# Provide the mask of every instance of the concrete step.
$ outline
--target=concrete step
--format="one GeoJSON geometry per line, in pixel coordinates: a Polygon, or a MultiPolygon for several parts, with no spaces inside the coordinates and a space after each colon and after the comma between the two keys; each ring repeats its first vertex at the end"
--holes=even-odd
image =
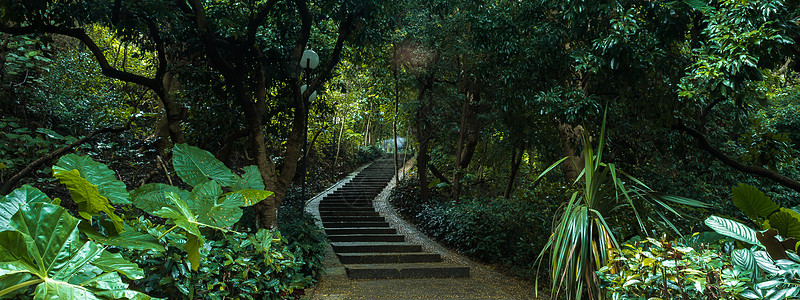
{"type": "Polygon", "coordinates": [[[342,264],[377,264],[400,263],[442,262],[441,256],[439,254],[419,252],[412,252],[408,253],[345,253],[337,254],[342,264]]]}
{"type": "Polygon", "coordinates": [[[465,266],[441,263],[402,263],[400,264],[355,264],[345,265],[346,271],[349,277],[355,279],[390,279],[413,278],[464,278],[469,277],[469,268],[465,266]]]}
{"type": "Polygon", "coordinates": [[[349,227],[351,228],[326,228],[325,231],[329,236],[334,235],[341,235],[364,234],[397,234],[396,229],[389,227],[379,227],[367,228],[363,227],[357,228],[349,227]]]}
{"type": "Polygon", "coordinates": [[[371,227],[389,227],[389,223],[384,221],[382,222],[361,222],[353,221],[331,222],[327,222],[323,221],[323,227],[328,228],[348,228],[371,227]]]}
{"type": "Polygon", "coordinates": [[[322,201],[331,200],[368,200],[370,201],[374,199],[378,194],[331,194],[333,195],[328,195],[324,197],[322,201]]]}
{"type": "Polygon", "coordinates": [[[328,237],[331,242],[405,242],[404,236],[396,234],[349,234],[347,235],[329,235],[328,237]]]}
{"type": "Polygon", "coordinates": [[[372,199],[367,200],[365,199],[354,199],[350,200],[340,199],[323,199],[320,203],[320,205],[345,205],[368,206],[372,206],[372,199]]]}
{"type": "Polygon", "coordinates": [[[320,215],[321,217],[330,216],[378,216],[381,215],[377,212],[373,210],[369,211],[336,211],[320,210],[320,215]]]}
{"type": "Polygon", "coordinates": [[[322,221],[324,222],[382,222],[386,221],[384,217],[380,216],[321,216],[322,221]]]}
{"type": "Polygon", "coordinates": [[[320,204],[319,210],[330,211],[348,211],[361,212],[376,211],[372,205],[367,206],[365,205],[356,206],[352,205],[343,205],[337,204],[324,206],[320,204]]]}
{"type": "Polygon", "coordinates": [[[330,210],[347,211],[351,210],[356,211],[374,211],[374,208],[371,203],[332,203],[328,204],[322,203],[319,205],[319,209],[324,210],[330,210]]]}
{"type": "Polygon", "coordinates": [[[421,252],[421,246],[417,244],[413,244],[404,242],[331,242],[333,249],[336,253],[367,253],[374,252],[378,253],[399,252],[421,252]]]}

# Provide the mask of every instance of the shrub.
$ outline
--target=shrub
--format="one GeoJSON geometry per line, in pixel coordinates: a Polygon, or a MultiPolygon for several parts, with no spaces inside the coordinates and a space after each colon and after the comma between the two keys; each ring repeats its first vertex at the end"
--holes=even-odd
{"type": "Polygon", "coordinates": [[[600,287],[606,291],[606,296],[614,300],[633,299],[735,299],[746,287],[749,282],[750,272],[734,267],[729,256],[722,251],[721,242],[699,243],[693,247],[686,243],[648,238],[646,240],[623,245],[619,250],[615,249],[608,264],[597,272],[600,282],[600,287]]]}
{"type": "Polygon", "coordinates": [[[286,241],[287,246],[296,257],[302,258],[303,264],[299,266],[303,274],[311,276],[315,280],[319,279],[324,269],[323,261],[328,242],[327,236],[324,232],[315,222],[315,218],[310,214],[304,211],[282,208],[279,214],[279,229],[286,241]]]}
{"type": "Polygon", "coordinates": [[[371,146],[359,149],[355,156],[355,159],[358,165],[363,164],[371,161],[381,157],[386,154],[381,148],[376,145],[371,145],[371,146]]]}
{"type": "MultiPolygon", "coordinates": [[[[201,262],[197,272],[193,272],[181,259],[186,253],[178,243],[169,243],[163,252],[147,250],[141,251],[125,249],[125,256],[142,267],[147,275],[144,279],[136,281],[138,288],[154,296],[172,298],[181,294],[187,299],[223,299],[227,298],[248,299],[279,299],[294,298],[303,292],[298,291],[313,284],[314,280],[307,270],[311,268],[301,255],[296,243],[291,242],[277,231],[261,230],[255,234],[233,233],[224,234],[217,239],[208,238],[201,249],[201,262]]],[[[165,230],[161,227],[155,227],[144,219],[140,219],[143,228],[150,228],[151,234],[163,234],[165,230]]]]}
{"type": "Polygon", "coordinates": [[[401,213],[415,221],[422,231],[465,254],[486,262],[499,264],[509,269],[517,275],[529,278],[535,276],[534,262],[538,253],[547,240],[547,236],[540,234],[548,231],[552,210],[552,206],[524,199],[486,198],[463,199],[459,202],[450,201],[434,193],[428,202],[420,203],[414,180],[404,180],[393,190],[390,201],[401,213]]]}

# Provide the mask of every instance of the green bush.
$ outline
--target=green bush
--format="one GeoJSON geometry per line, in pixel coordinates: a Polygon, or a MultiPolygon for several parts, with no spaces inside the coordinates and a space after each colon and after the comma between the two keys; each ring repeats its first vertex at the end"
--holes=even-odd
{"type": "Polygon", "coordinates": [[[533,267],[537,255],[547,240],[547,236],[540,233],[548,232],[553,206],[524,199],[484,198],[463,199],[459,202],[449,201],[440,196],[435,196],[428,203],[420,203],[414,181],[405,179],[392,193],[390,200],[399,211],[416,222],[419,228],[431,236],[465,254],[486,262],[499,264],[512,270],[515,274],[528,278],[535,276],[536,271],[533,267]]]}
{"type": "MultiPolygon", "coordinates": [[[[177,294],[186,299],[222,299],[226,298],[249,299],[277,299],[296,298],[301,292],[300,290],[313,284],[314,279],[308,270],[314,270],[318,275],[319,269],[318,264],[307,262],[302,255],[302,247],[277,231],[262,230],[255,234],[233,233],[222,234],[219,238],[206,240],[201,250],[201,261],[198,272],[194,272],[181,260],[186,254],[178,243],[169,243],[163,252],[147,250],[143,251],[124,249],[124,256],[140,265],[147,275],[144,279],[136,281],[138,288],[154,296],[175,299],[177,294]]],[[[140,219],[143,229],[150,228],[150,234],[163,234],[166,230],[162,227],[155,227],[144,219],[140,219]]]]}
{"type": "Polygon", "coordinates": [[[615,249],[608,264],[597,272],[600,282],[600,287],[604,289],[608,298],[616,300],[637,299],[738,299],[737,296],[745,290],[750,281],[750,272],[734,266],[730,257],[721,249],[722,242],[698,243],[692,247],[686,242],[649,239],[642,241],[625,244],[619,250],[615,249]]]}
{"type": "Polygon", "coordinates": [[[286,241],[287,246],[295,256],[303,258],[303,264],[299,266],[302,273],[311,277],[316,280],[320,278],[324,269],[323,261],[328,242],[327,236],[322,228],[315,223],[315,218],[310,214],[304,211],[282,208],[279,213],[279,229],[286,241]]]}
{"type": "Polygon", "coordinates": [[[376,145],[371,145],[371,146],[359,149],[355,155],[355,159],[358,165],[363,164],[371,161],[381,157],[386,154],[381,148],[376,145]]]}

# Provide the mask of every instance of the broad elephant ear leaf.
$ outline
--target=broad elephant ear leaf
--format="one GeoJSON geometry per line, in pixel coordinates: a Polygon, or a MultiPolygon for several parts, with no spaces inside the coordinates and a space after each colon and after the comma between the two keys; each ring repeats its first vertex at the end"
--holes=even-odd
{"type": "Polygon", "coordinates": [[[108,199],[111,203],[118,204],[130,204],[129,195],[125,184],[121,181],[117,179],[115,172],[111,170],[104,164],[94,161],[88,156],[81,156],[74,154],[68,154],[61,157],[54,167],[54,169],[58,168],[64,170],[78,170],[81,176],[90,183],[97,186],[99,193],[108,199]]]}
{"type": "Polygon", "coordinates": [[[4,197],[0,197],[0,230],[4,230],[12,216],[18,211],[21,205],[28,206],[37,203],[49,203],[53,201],[43,193],[40,190],[29,185],[24,185],[4,197]]]}
{"type": "Polygon", "coordinates": [[[208,182],[210,180],[214,180],[224,186],[231,186],[237,182],[237,176],[232,173],[222,162],[218,160],[209,152],[186,144],[176,144],[173,149],[173,166],[179,177],[186,183],[194,187],[202,183],[208,182]]]}
{"type": "Polygon", "coordinates": [[[189,197],[188,203],[191,210],[197,214],[197,221],[201,223],[208,224],[217,227],[225,228],[233,225],[242,217],[242,211],[239,207],[244,205],[244,197],[239,194],[232,193],[220,198],[223,192],[219,184],[212,180],[208,182],[200,184],[193,189],[189,197]]]}
{"type": "Polygon", "coordinates": [[[729,237],[751,244],[759,244],[755,230],[745,225],[735,221],[715,216],[712,215],[705,220],[705,224],[718,233],[725,236],[729,237]]]}
{"type": "MultiPolygon", "coordinates": [[[[64,207],[47,203],[37,203],[29,207],[22,207],[11,219],[8,226],[14,230],[2,232],[5,238],[0,239],[0,252],[12,253],[4,257],[5,262],[0,263],[0,280],[5,288],[1,293],[12,293],[33,284],[37,284],[33,299],[99,299],[96,293],[105,289],[87,285],[92,282],[102,282],[107,286],[114,286],[118,289],[128,289],[124,283],[108,282],[108,272],[104,272],[91,264],[104,256],[105,249],[91,241],[80,243],[78,226],[79,220],[69,214],[64,207]]],[[[126,265],[128,271],[139,267],[111,255],[117,265],[126,265]]]]}
{"type": "Polygon", "coordinates": [[[768,222],[769,227],[776,229],[781,236],[785,238],[793,237],[796,238],[800,238],[800,215],[793,211],[782,207],[779,211],[774,213],[770,215],[768,222]]]}
{"type": "Polygon", "coordinates": [[[167,192],[165,197],[172,202],[175,206],[164,207],[154,213],[155,215],[167,219],[178,227],[184,229],[186,233],[187,240],[183,248],[188,253],[187,258],[189,260],[191,268],[196,271],[199,267],[200,257],[199,248],[203,243],[204,239],[198,227],[204,225],[198,221],[186,202],[179,198],[176,193],[167,192]]]}
{"type": "Polygon", "coordinates": [[[770,214],[778,210],[779,206],[763,193],[753,186],[739,183],[737,187],[732,188],[733,199],[734,205],[744,212],[746,216],[758,224],[760,224],[763,220],[768,218],[770,214]]]}
{"type": "Polygon", "coordinates": [[[54,175],[61,183],[66,185],[74,202],[78,205],[79,211],[79,215],[85,219],[90,220],[100,212],[105,212],[113,222],[114,227],[109,229],[119,233],[123,231],[123,220],[114,213],[114,208],[106,197],[101,195],[96,185],[92,184],[87,180],[81,176],[78,170],[67,170],[54,167],[53,169],[54,175]]]}
{"type": "Polygon", "coordinates": [[[166,198],[165,193],[175,193],[182,199],[188,199],[190,193],[174,186],[161,183],[148,183],[132,191],[131,196],[132,201],[135,206],[152,215],[163,207],[172,206],[174,207],[174,204],[166,198]]]}
{"type": "Polygon", "coordinates": [[[157,238],[149,234],[143,233],[127,225],[124,225],[124,231],[117,235],[106,236],[99,233],[90,227],[86,229],[86,226],[79,226],[82,233],[86,234],[89,239],[99,244],[137,250],[149,250],[164,251],[165,247],[159,242],[157,238]]]}
{"type": "Polygon", "coordinates": [[[227,195],[237,194],[242,196],[242,203],[240,207],[253,205],[273,195],[274,193],[269,191],[252,189],[244,189],[236,191],[226,194],[227,195]]]}
{"type": "Polygon", "coordinates": [[[237,191],[247,189],[260,190],[264,190],[265,188],[262,177],[259,170],[257,166],[252,165],[244,167],[245,173],[237,179],[235,183],[231,187],[231,191],[237,191]]]}

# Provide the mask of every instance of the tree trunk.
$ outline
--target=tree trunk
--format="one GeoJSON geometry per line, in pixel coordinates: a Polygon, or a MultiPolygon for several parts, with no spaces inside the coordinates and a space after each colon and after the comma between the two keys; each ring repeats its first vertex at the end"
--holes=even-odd
{"type": "Polygon", "coordinates": [[[399,170],[398,157],[397,130],[397,122],[399,106],[399,96],[400,98],[399,89],[399,84],[398,71],[396,66],[393,70],[393,74],[395,87],[395,99],[394,104],[395,112],[393,122],[393,133],[394,155],[394,176],[399,179],[398,174],[399,170]]]}
{"type": "Polygon", "coordinates": [[[479,123],[476,112],[473,108],[471,103],[476,103],[480,101],[481,94],[479,88],[476,84],[467,94],[462,105],[461,127],[459,131],[459,137],[456,156],[456,170],[454,174],[452,189],[453,198],[457,200],[460,196],[461,188],[461,179],[469,166],[473,157],[479,141],[481,125],[479,123]]]}
{"type": "Polygon", "coordinates": [[[504,198],[509,199],[514,186],[515,178],[517,174],[523,157],[524,149],[516,147],[512,149],[511,158],[511,171],[509,176],[509,180],[504,193],[504,198]]]}
{"type": "MultiPolygon", "coordinates": [[[[341,142],[345,123],[342,117],[341,116],[339,120],[341,124],[338,137],[337,145],[337,149],[334,162],[334,168],[338,168],[338,162],[340,151],[341,142]]],[[[344,115],[343,113],[342,116],[344,115]]]]}
{"type": "Polygon", "coordinates": [[[583,129],[580,125],[573,127],[572,125],[565,123],[559,123],[558,127],[559,135],[561,142],[564,156],[568,157],[561,165],[562,172],[564,175],[565,182],[570,183],[577,179],[580,172],[583,168],[583,157],[579,155],[578,142],[582,140],[581,136],[583,129]]]}

